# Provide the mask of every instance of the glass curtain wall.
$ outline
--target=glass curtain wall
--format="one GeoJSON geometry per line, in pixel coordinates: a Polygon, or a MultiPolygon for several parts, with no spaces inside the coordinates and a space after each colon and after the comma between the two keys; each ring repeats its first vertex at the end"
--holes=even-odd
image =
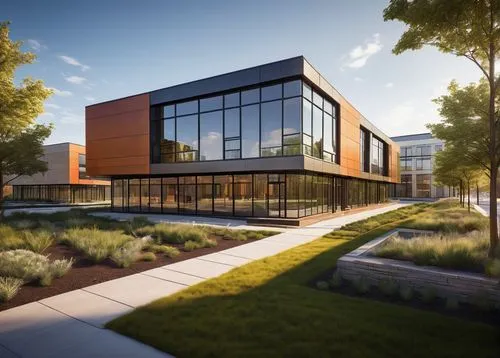
{"type": "Polygon", "coordinates": [[[295,218],[331,212],[383,202],[387,200],[389,184],[355,179],[316,174],[309,173],[274,173],[209,175],[132,179],[113,179],[112,209],[116,211],[145,212],[154,212],[226,216],[295,218]]]}
{"type": "Polygon", "coordinates": [[[151,113],[151,150],[153,163],[165,163],[238,159],[275,156],[309,155],[331,162],[337,162],[337,105],[321,95],[299,79],[215,96],[153,107],[151,113]]]}
{"type": "MultiPolygon", "coordinates": [[[[87,185],[57,184],[50,185],[14,185],[13,187],[12,200],[29,201],[59,202],[68,203],[78,203],[102,201],[110,200],[110,186],[100,185],[87,185]]],[[[118,188],[117,193],[122,192],[118,188]]]]}

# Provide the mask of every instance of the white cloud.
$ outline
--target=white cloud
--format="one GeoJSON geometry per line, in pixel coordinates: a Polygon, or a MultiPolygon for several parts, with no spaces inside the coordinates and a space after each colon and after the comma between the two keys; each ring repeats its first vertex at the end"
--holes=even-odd
{"type": "Polygon", "coordinates": [[[67,97],[74,95],[72,93],[72,92],[64,90],[60,90],[56,88],[50,88],[54,93],[56,96],[67,97]]]}
{"type": "Polygon", "coordinates": [[[54,114],[50,112],[45,112],[39,115],[41,116],[51,118],[55,117],[54,116],[54,114]]]}
{"type": "Polygon", "coordinates": [[[58,57],[66,63],[70,65],[76,66],[81,68],[82,71],[86,71],[86,70],[90,69],[90,66],[84,65],[74,58],[69,56],[62,55],[58,57]]]}
{"type": "Polygon", "coordinates": [[[356,82],[362,82],[365,80],[359,77],[355,77],[354,80],[356,82]]]}
{"type": "Polygon", "coordinates": [[[60,123],[65,124],[72,124],[83,123],[84,119],[82,115],[78,115],[73,113],[73,112],[66,110],[65,110],[61,112],[60,121],[60,123]]]}
{"type": "Polygon", "coordinates": [[[377,53],[382,49],[382,45],[380,41],[380,34],[375,33],[370,40],[366,40],[364,45],[359,45],[354,48],[350,51],[348,56],[348,60],[344,65],[351,68],[360,68],[366,65],[368,59],[372,56],[377,53]]]}
{"type": "Polygon", "coordinates": [[[68,82],[75,84],[81,84],[88,80],[87,79],[83,77],[77,76],[69,76],[64,79],[68,82]]]}
{"type": "Polygon", "coordinates": [[[86,100],[90,102],[92,102],[96,100],[94,97],[90,96],[86,96],[84,97],[85,99],[86,100]]]}
{"type": "Polygon", "coordinates": [[[44,107],[56,109],[60,109],[61,107],[59,105],[50,103],[48,103],[44,105],[46,106],[44,107]]]}
{"type": "Polygon", "coordinates": [[[394,86],[395,85],[391,82],[389,82],[385,84],[385,87],[388,88],[393,88],[394,86]]]}
{"type": "Polygon", "coordinates": [[[46,46],[42,44],[38,41],[34,39],[28,39],[27,42],[28,44],[33,50],[38,52],[43,49],[47,49],[47,46],[46,46]]]}

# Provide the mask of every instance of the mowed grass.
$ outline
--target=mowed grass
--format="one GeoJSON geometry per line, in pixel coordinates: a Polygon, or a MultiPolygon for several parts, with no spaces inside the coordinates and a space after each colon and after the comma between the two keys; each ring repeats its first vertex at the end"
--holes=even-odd
{"type": "Polygon", "coordinates": [[[398,225],[409,216],[420,213],[429,205],[406,207],[388,215],[394,219],[388,223],[381,215],[375,220],[382,224],[375,226],[373,219],[344,228],[345,239],[331,235],[271,257],[254,262],[233,270],[217,278],[200,283],[174,295],[153,302],[109,323],[108,328],[132,337],[178,357],[423,357],[497,357],[500,350],[500,330],[496,327],[411,308],[316,290],[309,285],[314,278],[332,267],[339,257],[398,225]]]}

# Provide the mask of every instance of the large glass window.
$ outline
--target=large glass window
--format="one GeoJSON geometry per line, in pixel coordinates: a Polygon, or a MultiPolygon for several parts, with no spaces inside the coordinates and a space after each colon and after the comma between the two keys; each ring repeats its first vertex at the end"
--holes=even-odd
{"type": "Polygon", "coordinates": [[[276,85],[262,87],[261,97],[261,101],[268,101],[278,99],[282,97],[282,87],[281,83],[276,85]]]}
{"type": "Polygon", "coordinates": [[[418,197],[425,198],[429,198],[431,195],[431,175],[429,174],[417,174],[416,177],[416,196],[418,197]]]}
{"type": "Polygon", "coordinates": [[[163,212],[168,213],[176,213],[178,210],[178,187],[177,178],[162,178],[162,196],[163,212]]]}
{"type": "Polygon", "coordinates": [[[373,136],[372,137],[372,145],[371,172],[374,174],[383,175],[385,174],[385,170],[384,142],[373,136]]]}
{"type": "Polygon", "coordinates": [[[161,202],[162,204],[161,197],[161,179],[159,178],[151,178],[149,182],[149,195],[150,211],[153,212],[160,212],[161,210],[161,202]]]}
{"type": "Polygon", "coordinates": [[[301,94],[302,83],[301,80],[294,80],[296,81],[292,81],[284,83],[284,96],[285,98],[297,96],[300,96],[301,94]]]}
{"type": "Polygon", "coordinates": [[[253,197],[254,195],[253,204],[253,210],[254,216],[259,217],[265,217],[268,215],[267,186],[267,174],[255,174],[254,177],[254,185],[253,197]]]}
{"type": "Polygon", "coordinates": [[[430,170],[431,168],[431,159],[430,157],[428,158],[416,158],[416,170],[430,170]]]}
{"type": "Polygon", "coordinates": [[[240,106],[240,94],[241,93],[238,92],[234,93],[228,94],[224,96],[224,107],[227,108],[237,107],[240,106]]]}
{"type": "Polygon", "coordinates": [[[197,160],[198,142],[198,115],[192,115],[188,116],[182,117],[177,117],[177,161],[193,161],[197,160]]]}
{"type": "Polygon", "coordinates": [[[225,109],[224,120],[225,150],[225,159],[236,159],[240,158],[240,108],[234,108],[226,110],[225,109]]]}
{"type": "Polygon", "coordinates": [[[179,180],[179,212],[191,213],[195,213],[196,209],[196,177],[192,176],[186,177],[180,177],[179,180]]]}
{"type": "Polygon", "coordinates": [[[324,112],[324,135],[323,154],[323,158],[328,161],[334,161],[334,149],[333,142],[334,144],[333,133],[333,120],[330,114],[324,112]]]}
{"type": "Polygon", "coordinates": [[[213,186],[212,176],[198,176],[197,181],[197,212],[201,214],[212,214],[213,194],[212,190],[213,186]]]}
{"type": "Polygon", "coordinates": [[[199,101],[195,100],[193,101],[178,103],[176,106],[176,115],[179,116],[193,114],[198,112],[198,102],[199,101]]]}
{"type": "Polygon", "coordinates": [[[301,127],[300,122],[301,118],[300,114],[301,110],[300,105],[300,98],[296,97],[297,98],[286,99],[283,104],[284,112],[284,122],[283,133],[284,135],[295,134],[300,133],[300,129],[301,127]]]}
{"type": "Polygon", "coordinates": [[[323,157],[322,156],[323,132],[323,127],[322,118],[323,114],[322,110],[315,106],[313,106],[313,156],[319,158],[323,157]]]}
{"type": "Polygon", "coordinates": [[[252,185],[252,174],[246,175],[234,175],[234,207],[235,215],[240,216],[252,216],[252,198],[253,194],[252,185]]]}
{"type": "Polygon", "coordinates": [[[232,175],[222,175],[218,176],[214,176],[214,213],[217,215],[232,215],[233,211],[233,190],[232,175]]]}
{"type": "Polygon", "coordinates": [[[261,104],[261,156],[278,156],[282,155],[282,101],[274,101],[261,104]]]}
{"type": "Polygon", "coordinates": [[[241,104],[243,105],[257,103],[260,101],[260,91],[259,87],[254,89],[243,91],[241,93],[241,104]]]}
{"type": "Polygon", "coordinates": [[[407,171],[411,171],[412,169],[412,159],[410,158],[404,158],[400,160],[400,166],[401,170],[407,171]]]}
{"type": "Polygon", "coordinates": [[[223,159],[222,147],[223,129],[223,118],[222,111],[214,111],[216,112],[202,113],[200,116],[200,161],[211,160],[218,160],[223,159]]]}
{"type": "Polygon", "coordinates": [[[131,212],[135,212],[140,211],[140,179],[130,179],[129,182],[129,209],[131,212]]]}
{"type": "Polygon", "coordinates": [[[246,106],[241,108],[241,115],[242,151],[242,157],[245,158],[259,157],[259,105],[252,105],[250,106],[246,106]]]}
{"type": "Polygon", "coordinates": [[[222,109],[222,104],[223,100],[222,96],[215,96],[217,97],[213,97],[202,99],[200,101],[200,112],[203,112],[217,110],[222,109]]]}
{"type": "Polygon", "coordinates": [[[163,125],[163,135],[160,143],[161,163],[175,162],[175,118],[169,118],[171,119],[166,119],[162,121],[163,125]]]}

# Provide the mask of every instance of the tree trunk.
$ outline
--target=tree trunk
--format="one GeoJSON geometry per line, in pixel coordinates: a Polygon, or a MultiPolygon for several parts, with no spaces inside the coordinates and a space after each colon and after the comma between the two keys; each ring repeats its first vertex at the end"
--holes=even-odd
{"type": "MultiPolygon", "coordinates": [[[[495,117],[495,99],[496,85],[495,80],[496,76],[495,71],[495,52],[494,41],[490,41],[489,46],[489,85],[490,89],[489,106],[489,115],[490,157],[490,229],[490,244],[488,252],[488,258],[494,258],[498,242],[497,199],[497,181],[498,167],[496,151],[497,127],[495,117]]],[[[493,10],[490,8],[490,16],[491,22],[493,25],[493,10]]],[[[492,2],[489,6],[493,6],[492,2]]]]}
{"type": "Polygon", "coordinates": [[[479,186],[477,182],[476,183],[476,197],[477,205],[479,205],[480,201],[480,197],[479,186]]]}
{"type": "Polygon", "coordinates": [[[468,199],[467,203],[468,207],[468,211],[470,214],[470,180],[468,180],[467,183],[467,191],[468,199]]]}
{"type": "Polygon", "coordinates": [[[0,171],[0,222],[2,222],[4,217],[4,191],[3,193],[4,187],[3,179],[3,175],[0,171]]]}

